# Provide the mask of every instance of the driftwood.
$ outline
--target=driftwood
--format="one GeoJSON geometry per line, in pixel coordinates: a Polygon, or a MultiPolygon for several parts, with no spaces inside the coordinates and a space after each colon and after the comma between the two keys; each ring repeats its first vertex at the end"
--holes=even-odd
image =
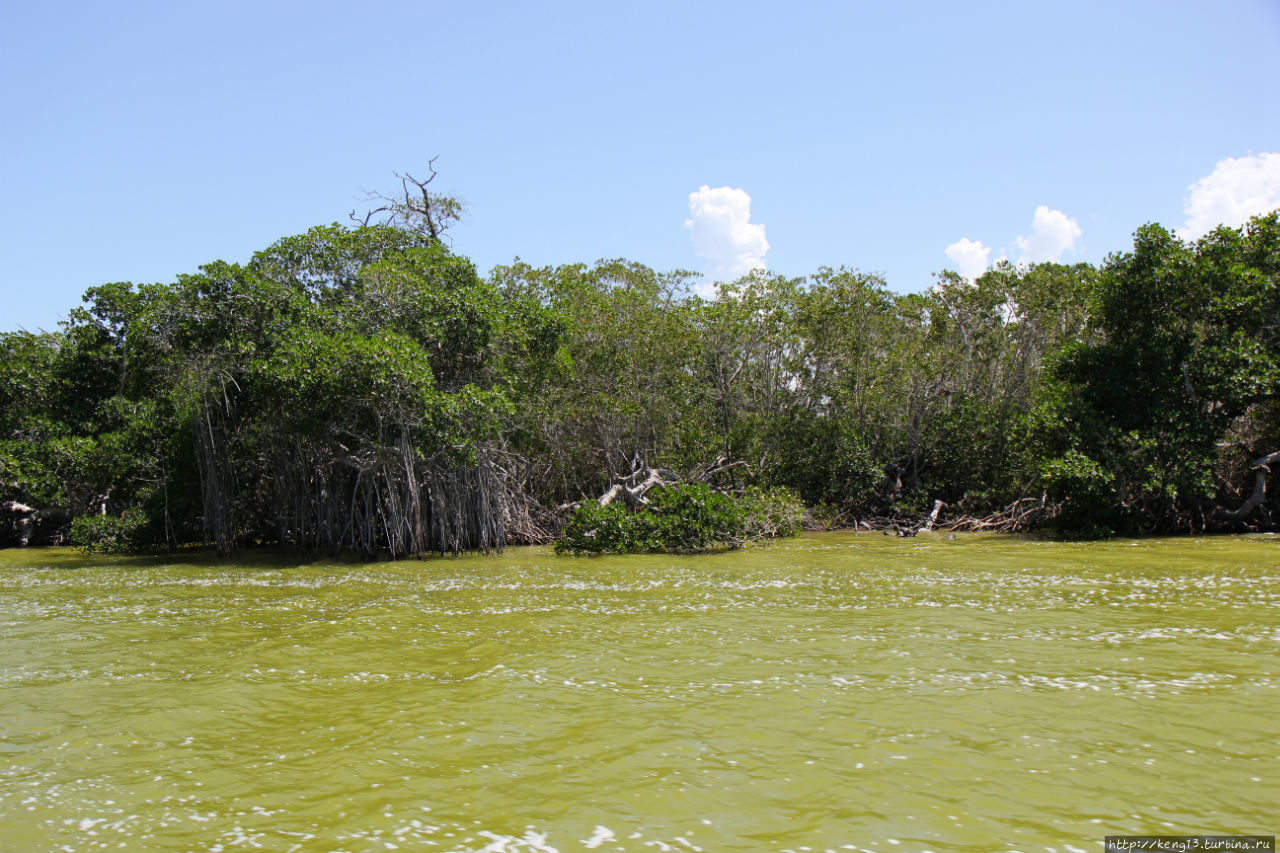
{"type": "Polygon", "coordinates": [[[620,497],[632,510],[638,510],[649,503],[646,496],[649,491],[658,486],[666,486],[677,480],[671,472],[652,468],[636,468],[631,474],[617,482],[598,498],[596,502],[605,507],[620,497]],[[638,480],[643,474],[644,480],[638,480]]]}
{"type": "MultiPolygon", "coordinates": [[[[942,512],[946,504],[936,499],[930,514],[914,518],[887,515],[869,516],[851,520],[846,529],[880,531],[885,535],[911,537],[937,529],[952,532],[989,532],[1012,533],[1025,532],[1041,526],[1056,514],[1057,507],[1049,502],[1046,496],[1019,499],[998,512],[985,516],[966,514],[947,516],[942,512]]],[[[822,524],[806,525],[806,529],[838,529],[838,525],[822,524]]]]}
{"type": "Polygon", "coordinates": [[[1015,501],[1000,511],[985,517],[964,516],[947,522],[944,526],[951,531],[962,532],[976,532],[980,531],[1010,533],[1024,532],[1041,526],[1056,514],[1057,507],[1049,502],[1046,494],[1038,498],[1025,498],[1015,501]]]}
{"type": "Polygon", "coordinates": [[[1266,499],[1266,480],[1271,471],[1270,466],[1280,461],[1280,450],[1256,459],[1253,465],[1255,476],[1254,487],[1250,495],[1241,506],[1234,510],[1229,510],[1220,506],[1215,509],[1211,517],[1212,521],[1242,522],[1262,507],[1266,499]]]}
{"type": "Polygon", "coordinates": [[[936,522],[940,511],[944,505],[944,502],[940,500],[935,500],[934,507],[922,529],[925,533],[931,530],[936,522]]]}
{"type": "MultiPolygon", "coordinates": [[[[910,537],[933,531],[1018,533],[1038,528],[1055,515],[1058,509],[1044,494],[1037,498],[1022,498],[992,514],[981,516],[964,513],[949,515],[946,511],[948,504],[936,499],[929,513],[914,517],[891,515],[868,516],[852,519],[840,516],[821,518],[806,512],[804,527],[808,530],[846,529],[880,531],[887,535],[910,537]]],[[[681,478],[670,470],[650,467],[638,457],[632,459],[630,473],[617,478],[595,501],[604,507],[620,499],[636,512],[648,504],[647,494],[655,488],[685,483],[701,482],[710,484],[714,480],[739,469],[750,476],[750,469],[745,462],[720,457],[713,462],[695,470],[688,478],[681,478]]],[[[550,515],[560,521],[590,498],[562,504],[550,515]]],[[[733,483],[715,489],[728,494],[741,493],[741,489],[733,483]]]]}
{"type": "MultiPolygon", "coordinates": [[[[623,476],[616,477],[612,485],[594,500],[601,506],[607,506],[619,499],[635,512],[648,505],[647,494],[654,488],[693,483],[704,483],[710,485],[730,472],[734,472],[740,469],[749,475],[751,470],[745,461],[732,461],[722,455],[711,463],[694,470],[688,477],[682,477],[669,469],[649,467],[638,455],[631,460],[631,472],[623,476]]],[[[588,499],[563,503],[556,508],[556,515],[563,518],[579,507],[588,499]]],[[[714,490],[728,494],[741,493],[741,489],[732,483],[726,487],[719,487],[714,490]]]]}
{"type": "MultiPolygon", "coordinates": [[[[720,456],[713,462],[696,470],[687,482],[701,482],[710,485],[730,472],[739,469],[751,477],[751,469],[745,460],[730,461],[728,457],[720,456]]],[[[735,481],[729,486],[718,490],[720,491],[731,492],[741,492],[735,481]]]]}

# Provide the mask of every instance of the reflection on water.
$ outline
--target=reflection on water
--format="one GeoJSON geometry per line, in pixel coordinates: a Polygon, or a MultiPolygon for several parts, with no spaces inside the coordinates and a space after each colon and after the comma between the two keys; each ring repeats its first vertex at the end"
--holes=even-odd
{"type": "Polygon", "coordinates": [[[544,549],[513,549],[500,556],[382,564],[226,565],[85,558],[66,551],[0,551],[0,849],[7,851],[379,851],[1098,850],[1104,834],[1273,833],[1280,793],[1280,540],[1264,537],[1064,544],[994,537],[896,539],[824,534],[749,551],[704,557],[557,558],[544,549]]]}

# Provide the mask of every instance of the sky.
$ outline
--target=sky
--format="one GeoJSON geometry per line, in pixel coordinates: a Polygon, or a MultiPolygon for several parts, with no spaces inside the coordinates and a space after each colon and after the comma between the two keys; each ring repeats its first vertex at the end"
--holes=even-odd
{"type": "Polygon", "coordinates": [[[0,330],[54,328],[90,286],[115,281],[168,282],[213,260],[241,262],[278,239],[365,209],[365,190],[394,191],[397,171],[423,176],[432,156],[439,174],[431,188],[463,199],[467,215],[450,233],[454,248],[484,272],[518,258],[537,266],[625,258],[665,270],[694,270],[706,283],[760,267],[794,277],[841,265],[881,275],[894,292],[926,291],[943,268],[974,276],[995,260],[1093,262],[1130,248],[1133,230],[1156,221],[1189,237],[1280,205],[1280,0],[1011,2],[453,2],[76,2],[0,0],[0,330]]]}

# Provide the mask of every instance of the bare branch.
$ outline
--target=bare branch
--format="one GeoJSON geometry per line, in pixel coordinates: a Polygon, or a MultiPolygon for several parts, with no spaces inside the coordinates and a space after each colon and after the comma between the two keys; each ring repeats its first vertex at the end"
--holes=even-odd
{"type": "Polygon", "coordinates": [[[366,191],[366,200],[381,203],[361,216],[352,210],[348,217],[359,226],[366,227],[376,222],[393,227],[419,232],[433,241],[441,241],[444,234],[452,224],[460,219],[463,212],[462,203],[456,198],[431,192],[428,187],[439,174],[434,166],[438,156],[428,159],[429,177],[420,179],[407,172],[393,172],[401,184],[401,193],[394,197],[374,191],[366,191]]]}

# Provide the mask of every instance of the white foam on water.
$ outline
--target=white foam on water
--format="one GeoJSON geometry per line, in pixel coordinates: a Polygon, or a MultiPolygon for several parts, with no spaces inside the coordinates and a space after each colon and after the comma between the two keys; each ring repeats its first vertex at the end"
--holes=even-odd
{"type": "Polygon", "coordinates": [[[582,841],[583,845],[588,849],[593,849],[598,847],[607,841],[617,840],[613,831],[602,825],[597,825],[595,828],[591,837],[582,841]]]}
{"type": "Polygon", "coordinates": [[[560,853],[559,849],[548,843],[546,834],[540,833],[533,830],[527,830],[523,836],[519,837],[494,833],[483,830],[476,834],[491,839],[490,843],[479,849],[474,853],[560,853]]]}

